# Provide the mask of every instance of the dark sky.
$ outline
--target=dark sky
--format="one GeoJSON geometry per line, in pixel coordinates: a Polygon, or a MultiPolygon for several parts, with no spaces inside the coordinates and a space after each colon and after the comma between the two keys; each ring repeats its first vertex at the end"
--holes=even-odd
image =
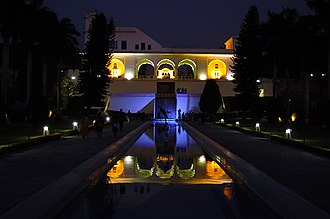
{"type": "Polygon", "coordinates": [[[76,26],[77,30],[82,33],[84,29],[84,18],[89,12],[96,11],[103,12],[107,18],[113,17],[116,26],[124,26],[137,27],[158,42],[164,47],[193,48],[220,48],[229,37],[238,35],[241,24],[248,10],[251,5],[256,5],[259,11],[261,21],[265,21],[267,17],[267,11],[278,12],[283,8],[296,8],[301,15],[311,14],[312,12],[306,7],[306,0],[229,0],[225,1],[219,0],[168,0],[164,1],[150,0],[120,0],[116,1],[104,0],[44,0],[44,5],[57,13],[60,18],[69,17],[76,26]]]}

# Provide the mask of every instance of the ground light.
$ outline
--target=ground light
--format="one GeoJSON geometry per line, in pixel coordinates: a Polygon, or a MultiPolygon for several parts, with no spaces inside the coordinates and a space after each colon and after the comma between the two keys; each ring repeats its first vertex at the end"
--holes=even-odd
{"type": "Polygon", "coordinates": [[[255,126],[256,132],[260,132],[261,131],[260,128],[260,124],[258,123],[257,122],[255,126]]]}
{"type": "Polygon", "coordinates": [[[240,125],[239,121],[236,121],[236,127],[239,127],[240,125]]]}
{"type": "Polygon", "coordinates": [[[106,118],[106,122],[109,123],[110,121],[110,117],[108,115],[106,118]]]}
{"type": "Polygon", "coordinates": [[[222,120],[221,118],[220,123],[223,124],[225,123],[223,118],[222,120]]]}
{"type": "Polygon", "coordinates": [[[291,133],[292,133],[292,129],[286,129],[285,133],[285,137],[288,139],[291,139],[292,138],[291,133]]]}
{"type": "Polygon", "coordinates": [[[43,135],[46,136],[50,134],[48,126],[44,126],[43,129],[43,135]]]}
{"type": "Polygon", "coordinates": [[[78,123],[77,122],[73,122],[72,124],[73,126],[73,130],[78,130],[78,123]]]}

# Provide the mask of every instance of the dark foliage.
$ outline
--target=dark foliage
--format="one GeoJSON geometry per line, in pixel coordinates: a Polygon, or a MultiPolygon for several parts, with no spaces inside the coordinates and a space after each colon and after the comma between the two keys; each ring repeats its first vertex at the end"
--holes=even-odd
{"type": "Polygon", "coordinates": [[[234,90],[237,94],[238,101],[243,111],[250,110],[257,100],[259,95],[259,84],[256,80],[259,78],[257,65],[261,56],[259,49],[258,51],[260,25],[259,24],[259,14],[258,10],[256,6],[251,6],[242,24],[233,58],[233,65],[231,66],[231,70],[234,74],[234,90]]]}
{"type": "Polygon", "coordinates": [[[68,101],[66,109],[66,111],[70,119],[74,119],[78,120],[79,119],[83,116],[84,112],[84,106],[83,101],[81,97],[75,96],[76,97],[71,97],[68,101]]]}
{"type": "Polygon", "coordinates": [[[85,48],[83,57],[82,66],[82,70],[79,77],[79,82],[77,88],[79,93],[83,95],[84,100],[84,104],[88,107],[95,106],[103,106],[104,104],[103,100],[107,94],[109,85],[111,81],[109,77],[110,72],[108,68],[106,67],[111,57],[114,35],[114,29],[115,31],[113,20],[108,21],[103,13],[96,13],[94,17],[91,22],[88,33],[88,41],[85,48]]]}
{"type": "Polygon", "coordinates": [[[46,98],[41,94],[33,94],[30,99],[28,104],[28,108],[27,109],[29,121],[33,123],[35,127],[36,126],[42,124],[43,124],[47,121],[49,113],[48,102],[46,98]]]}
{"type": "Polygon", "coordinates": [[[218,84],[217,83],[214,79],[208,79],[205,84],[205,86],[201,95],[199,105],[201,112],[205,113],[214,114],[217,112],[222,104],[222,100],[221,95],[218,84]]]}

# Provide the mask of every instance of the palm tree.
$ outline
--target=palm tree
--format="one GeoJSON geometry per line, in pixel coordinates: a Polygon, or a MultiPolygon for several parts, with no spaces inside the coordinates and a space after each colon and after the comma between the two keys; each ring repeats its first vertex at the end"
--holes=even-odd
{"type": "Polygon", "coordinates": [[[52,13],[48,8],[43,6],[43,0],[31,0],[26,6],[24,11],[24,15],[23,26],[21,36],[22,34],[22,40],[27,50],[27,56],[26,79],[26,105],[27,105],[31,96],[32,92],[33,68],[33,59],[36,55],[34,53],[41,40],[39,34],[43,31],[44,27],[42,24],[44,19],[48,14],[52,13]]]}
{"type": "MultiPolygon", "coordinates": [[[[1,84],[0,95],[3,102],[1,103],[3,112],[7,112],[8,92],[8,79],[9,71],[10,43],[15,41],[19,38],[19,33],[20,21],[22,17],[22,13],[24,6],[24,2],[17,0],[2,0],[0,7],[0,29],[1,37],[3,42],[2,47],[2,67],[1,84]]],[[[0,112],[0,117],[2,117],[1,114],[1,109],[0,112]]]]}
{"type": "MultiPolygon", "coordinates": [[[[324,70],[324,72],[327,72],[327,104],[322,103],[324,104],[321,105],[325,105],[325,112],[329,112],[330,102],[330,13],[329,15],[330,7],[330,1],[328,0],[307,0],[307,6],[312,9],[315,13],[315,18],[317,22],[319,29],[318,28],[319,37],[319,41],[321,41],[323,48],[327,49],[324,56],[327,65],[324,70]]],[[[327,119],[326,117],[328,124],[330,121],[330,119],[328,114],[326,113],[327,119]]]]}
{"type": "Polygon", "coordinates": [[[77,37],[79,36],[79,32],[77,31],[69,18],[64,18],[59,21],[55,13],[46,13],[42,22],[41,26],[48,27],[41,32],[39,51],[42,55],[42,61],[43,65],[42,70],[42,91],[45,96],[49,95],[47,91],[48,89],[48,66],[52,66],[53,72],[53,77],[51,81],[56,82],[57,86],[57,102],[58,114],[61,103],[60,98],[61,77],[62,79],[63,73],[62,69],[70,67],[78,67],[80,62],[78,43],[77,37]]]}
{"type": "Polygon", "coordinates": [[[273,60],[272,66],[273,70],[274,92],[274,106],[281,106],[284,108],[275,110],[277,111],[285,111],[285,118],[288,118],[290,113],[290,74],[293,75],[293,69],[297,62],[297,55],[296,51],[297,43],[296,44],[298,38],[295,29],[297,23],[300,17],[295,9],[284,8],[279,14],[271,12],[268,13],[268,20],[263,26],[262,30],[263,34],[262,35],[264,46],[264,50],[266,55],[269,59],[273,60]],[[278,96],[280,95],[277,88],[278,84],[278,78],[285,78],[286,84],[284,104],[279,104],[278,96]]]}

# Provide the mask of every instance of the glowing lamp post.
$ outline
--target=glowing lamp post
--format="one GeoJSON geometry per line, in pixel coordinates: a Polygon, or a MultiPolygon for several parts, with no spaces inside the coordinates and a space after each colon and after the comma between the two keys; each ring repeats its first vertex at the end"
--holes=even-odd
{"type": "Polygon", "coordinates": [[[110,121],[110,117],[108,115],[106,118],[106,122],[109,123],[110,121]]]}
{"type": "Polygon", "coordinates": [[[257,122],[255,126],[256,132],[260,132],[261,131],[260,128],[260,124],[258,123],[257,122]]]}
{"type": "Polygon", "coordinates": [[[220,123],[223,124],[225,123],[223,118],[222,120],[221,118],[220,123]]]}
{"type": "Polygon", "coordinates": [[[73,122],[72,124],[73,126],[73,130],[78,130],[78,123],[77,122],[73,122]]]}
{"type": "Polygon", "coordinates": [[[43,129],[43,136],[46,136],[50,134],[48,126],[44,126],[43,129]]]}
{"type": "Polygon", "coordinates": [[[293,137],[291,136],[292,130],[290,129],[286,129],[285,134],[285,136],[287,139],[291,139],[293,137]]]}
{"type": "Polygon", "coordinates": [[[239,121],[236,121],[236,127],[240,127],[240,125],[239,121]]]}

